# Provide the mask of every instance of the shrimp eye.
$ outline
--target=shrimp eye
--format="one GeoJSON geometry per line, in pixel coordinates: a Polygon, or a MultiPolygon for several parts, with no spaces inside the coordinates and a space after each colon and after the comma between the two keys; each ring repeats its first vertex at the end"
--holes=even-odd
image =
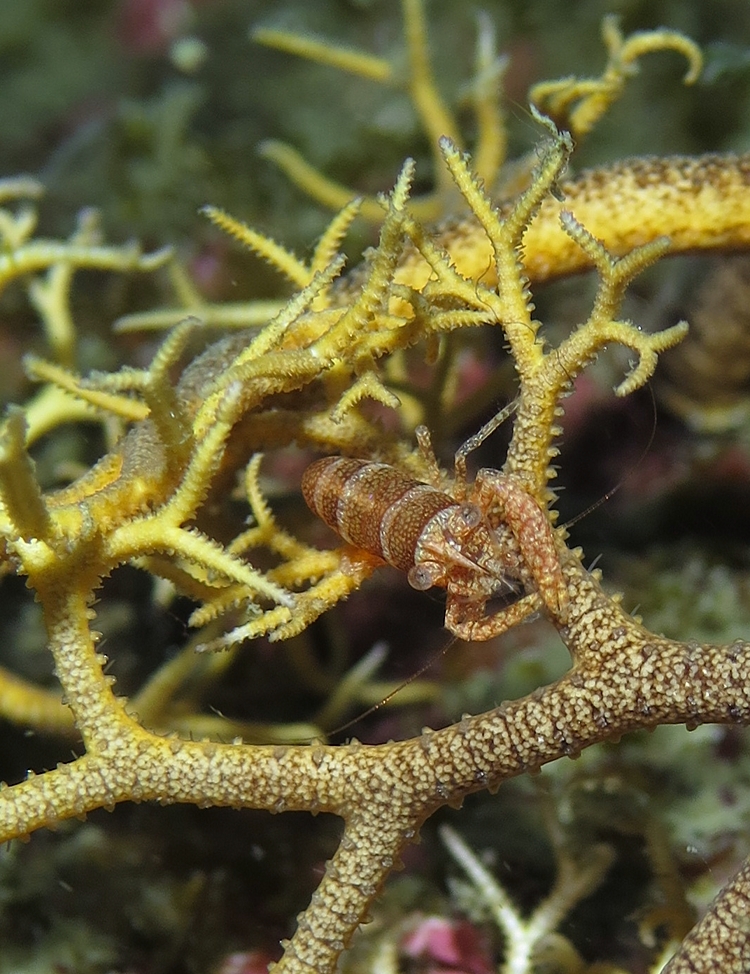
{"type": "Polygon", "coordinates": [[[482,519],[482,514],[478,507],[473,504],[464,504],[461,508],[461,516],[464,526],[469,529],[474,529],[479,525],[482,519]]]}
{"type": "Polygon", "coordinates": [[[435,585],[435,578],[433,573],[429,568],[424,565],[418,565],[411,568],[408,573],[408,580],[410,585],[415,589],[421,591],[427,590],[435,585]]]}

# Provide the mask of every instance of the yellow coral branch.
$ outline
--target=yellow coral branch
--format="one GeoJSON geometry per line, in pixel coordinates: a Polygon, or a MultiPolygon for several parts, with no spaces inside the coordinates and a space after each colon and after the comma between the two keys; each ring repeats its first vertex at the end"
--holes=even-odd
{"type": "Polygon", "coordinates": [[[688,62],[688,69],[683,80],[688,86],[696,81],[702,68],[703,58],[699,47],[683,34],[665,29],[637,32],[625,38],[620,31],[617,18],[608,15],[602,22],[602,37],[608,52],[608,63],[600,77],[593,79],[581,79],[574,77],[534,85],[529,93],[530,100],[540,111],[553,117],[558,124],[566,128],[577,138],[585,136],[621,95],[628,77],[637,72],[637,62],[644,54],[669,50],[682,54],[688,62]]]}

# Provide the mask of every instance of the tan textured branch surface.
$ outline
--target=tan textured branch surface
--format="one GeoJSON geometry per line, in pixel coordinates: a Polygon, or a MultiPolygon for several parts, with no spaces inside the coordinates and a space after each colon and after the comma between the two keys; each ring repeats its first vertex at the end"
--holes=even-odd
{"type": "Polygon", "coordinates": [[[749,860],[720,892],[710,906],[705,916],[687,936],[677,954],[664,968],[663,974],[695,974],[695,972],[714,971],[724,974],[745,974],[750,968],[750,862],[749,860]]]}

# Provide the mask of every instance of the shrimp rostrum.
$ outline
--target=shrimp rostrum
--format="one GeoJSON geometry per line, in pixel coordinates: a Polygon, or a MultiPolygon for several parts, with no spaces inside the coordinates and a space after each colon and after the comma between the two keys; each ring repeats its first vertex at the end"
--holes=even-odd
{"type": "Polygon", "coordinates": [[[348,543],[407,573],[410,584],[420,591],[439,585],[447,590],[445,627],[462,640],[486,640],[498,635],[543,607],[554,619],[564,621],[568,596],[550,519],[518,477],[491,469],[480,469],[473,483],[466,481],[466,457],[499,423],[501,413],[461,447],[455,457],[455,480],[445,488],[425,427],[418,428],[416,439],[435,483],[422,483],[389,464],[339,457],[318,459],[306,469],[302,479],[302,492],[309,508],[348,543]],[[496,611],[487,611],[488,601],[504,596],[506,602],[496,611]],[[525,593],[514,601],[506,600],[520,589],[525,593]]]}

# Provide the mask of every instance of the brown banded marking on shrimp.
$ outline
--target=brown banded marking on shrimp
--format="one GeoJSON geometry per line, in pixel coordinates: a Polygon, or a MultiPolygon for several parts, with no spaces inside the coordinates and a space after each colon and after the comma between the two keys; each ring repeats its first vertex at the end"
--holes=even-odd
{"type": "MultiPolygon", "coordinates": [[[[302,492],[309,507],[343,539],[407,573],[410,584],[421,591],[438,585],[447,591],[445,626],[455,635],[466,640],[485,640],[500,634],[542,607],[558,620],[565,614],[568,598],[552,528],[547,516],[519,479],[487,468],[479,471],[472,485],[465,483],[465,455],[498,424],[494,419],[456,454],[456,478],[447,490],[423,483],[386,464],[340,457],[322,458],[309,466],[302,477],[302,492]],[[513,582],[520,582],[529,591],[517,601],[488,616],[485,611],[486,603],[501,591],[513,589],[513,582]]],[[[425,427],[418,430],[418,442],[431,470],[438,471],[425,427]]]]}

